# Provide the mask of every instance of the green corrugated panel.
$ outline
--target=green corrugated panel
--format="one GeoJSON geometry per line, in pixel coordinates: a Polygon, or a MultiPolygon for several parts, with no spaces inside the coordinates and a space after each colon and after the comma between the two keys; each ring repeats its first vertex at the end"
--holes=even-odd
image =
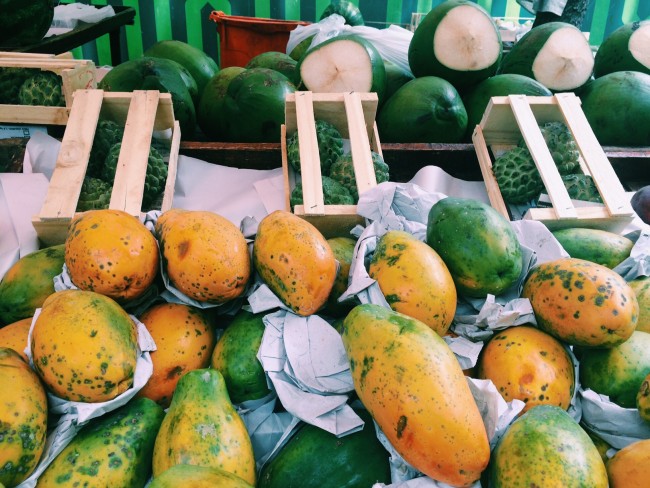
{"type": "Polygon", "coordinates": [[[627,0],[624,6],[622,20],[623,23],[627,23],[636,21],[641,20],[638,14],[640,0],[627,0]]]}
{"type": "Polygon", "coordinates": [[[154,6],[157,40],[168,40],[172,39],[171,14],[169,2],[154,1],[154,6]]]}
{"type": "Polygon", "coordinates": [[[270,11],[270,1],[259,0],[255,0],[255,16],[259,18],[271,18],[270,11]]]}
{"type": "Polygon", "coordinates": [[[387,17],[386,21],[388,24],[392,24],[401,25],[401,14],[402,0],[387,0],[387,17]]]}
{"type": "MultiPolygon", "coordinates": [[[[110,41],[108,35],[104,35],[96,41],[96,45],[98,60],[98,65],[101,66],[112,65],[111,60],[110,41]]],[[[109,3],[105,0],[98,0],[93,3],[96,5],[106,5],[109,3]]]]}
{"type": "Polygon", "coordinates": [[[210,25],[210,28],[216,29],[216,25],[212,21],[206,22],[202,17],[202,9],[207,4],[211,6],[214,10],[218,10],[230,15],[231,11],[230,1],[224,0],[214,0],[207,2],[204,0],[187,0],[185,5],[187,32],[187,43],[188,43],[199,49],[204,50],[203,41],[203,33],[201,29],[196,26],[201,26],[210,25]]]}
{"type": "Polygon", "coordinates": [[[590,31],[590,37],[589,41],[591,45],[600,45],[604,37],[610,5],[610,0],[594,0],[596,1],[593,18],[590,31]]]}
{"type": "Polygon", "coordinates": [[[301,20],[300,13],[300,0],[285,0],[285,18],[288,20],[301,20]]]}
{"type": "Polygon", "coordinates": [[[133,7],[136,11],[136,15],[134,19],[134,25],[125,27],[126,32],[128,56],[129,59],[135,59],[143,55],[143,42],[140,24],[140,20],[138,0],[123,0],[123,6],[133,7]]]}

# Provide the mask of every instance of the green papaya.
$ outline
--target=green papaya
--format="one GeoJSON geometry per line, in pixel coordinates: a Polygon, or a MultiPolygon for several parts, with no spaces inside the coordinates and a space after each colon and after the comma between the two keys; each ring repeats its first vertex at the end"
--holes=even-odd
{"type": "Polygon", "coordinates": [[[428,217],[426,242],[440,255],[447,266],[457,287],[459,294],[474,297],[484,297],[488,294],[498,295],[516,282],[522,270],[522,250],[515,233],[509,222],[490,206],[476,200],[451,197],[447,197],[434,204],[430,210],[428,217]]]}
{"type": "Polygon", "coordinates": [[[55,459],[39,477],[37,487],[43,488],[67,486],[104,487],[141,487],[145,485],[150,475],[153,449],[156,436],[164,415],[163,409],[152,400],[145,398],[136,398],[121,408],[89,422],[55,459]]]}
{"type": "Polygon", "coordinates": [[[279,72],[284,75],[296,86],[300,83],[300,77],[297,68],[297,61],[292,58],[288,55],[284,53],[275,51],[270,51],[256,55],[250,60],[245,67],[246,69],[257,68],[268,68],[279,72]]]}
{"type": "Polygon", "coordinates": [[[391,479],[388,453],[377,439],[372,418],[366,410],[354,410],[365,422],[362,430],[342,437],[337,436],[313,425],[303,424],[282,448],[276,456],[262,468],[257,488],[367,488],[378,482],[389,484],[391,479]]]}
{"type": "Polygon", "coordinates": [[[608,480],[605,465],[596,447],[587,434],[571,416],[559,406],[541,405],[531,409],[513,422],[499,441],[493,451],[489,468],[489,487],[494,488],[562,487],[567,488],[608,488],[608,480]]]}
{"type": "Polygon", "coordinates": [[[267,384],[266,375],[257,357],[257,353],[263,338],[265,327],[262,319],[265,314],[253,314],[242,309],[234,318],[218,341],[213,353],[211,361],[211,367],[221,372],[224,378],[228,392],[232,401],[237,404],[250,400],[260,399],[267,395],[270,391],[267,384]]]}
{"type": "Polygon", "coordinates": [[[15,263],[6,273],[0,283],[0,325],[12,323],[25,318],[32,317],[36,309],[41,307],[46,298],[54,292],[53,278],[62,272],[64,260],[64,244],[39,250],[25,256],[15,263]]]}
{"type": "Polygon", "coordinates": [[[650,41],[650,19],[626,23],[614,30],[600,45],[596,53],[594,61],[594,74],[596,78],[616,71],[638,71],[643,73],[650,74],[650,51],[647,46],[650,41]]]}
{"type": "Polygon", "coordinates": [[[251,485],[233,474],[218,468],[179,464],[171,467],[155,478],[152,481],[148,488],[177,488],[183,486],[187,486],[193,488],[252,488],[251,485]]]}
{"type": "Polygon", "coordinates": [[[598,229],[578,228],[568,228],[553,232],[554,237],[558,240],[567,253],[573,258],[583,259],[589,261],[605,266],[611,269],[615,267],[628,257],[633,246],[634,242],[623,236],[610,232],[598,229]]]}
{"type": "Polygon", "coordinates": [[[233,79],[245,70],[245,68],[232,66],[222,69],[212,78],[208,82],[205,87],[197,109],[197,121],[200,128],[203,133],[213,140],[217,141],[221,141],[225,140],[228,122],[224,115],[224,107],[229,84],[233,79]]]}

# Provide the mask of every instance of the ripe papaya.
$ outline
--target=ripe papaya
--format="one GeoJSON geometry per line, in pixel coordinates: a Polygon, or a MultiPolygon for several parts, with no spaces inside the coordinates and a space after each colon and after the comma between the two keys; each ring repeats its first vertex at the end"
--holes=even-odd
{"type": "Polygon", "coordinates": [[[650,438],[632,443],[617,452],[608,462],[606,466],[611,488],[644,488],[648,486],[648,481],[650,478],[650,438]]]}
{"type": "Polygon", "coordinates": [[[369,266],[369,276],[377,281],[382,292],[393,310],[417,319],[425,323],[441,336],[447,332],[455,314],[457,298],[455,285],[447,267],[436,251],[407,232],[394,230],[386,233],[379,240],[369,266]]]}
{"type": "Polygon", "coordinates": [[[165,408],[169,406],[176,385],[181,376],[191,370],[204,368],[208,366],[216,340],[215,332],[207,317],[202,310],[182,304],[172,303],[161,303],[153,306],[145,311],[139,318],[154,339],[157,349],[150,354],[153,365],[153,373],[144,387],[138,392],[138,396],[150,398],[165,408]]]}
{"type": "Polygon", "coordinates": [[[150,475],[154,441],[164,415],[163,408],[148,398],[135,398],[119,409],[92,420],[87,424],[80,431],[39,477],[37,487],[42,488],[51,488],[65,486],[141,487],[145,485],[150,475]]]}
{"type": "Polygon", "coordinates": [[[160,244],[164,265],[170,280],[175,287],[189,297],[200,302],[217,303],[224,303],[240,296],[244,291],[250,275],[250,259],[246,241],[240,230],[227,219],[213,212],[175,209],[171,209],[161,215],[156,223],[155,231],[160,244]]]}
{"type": "Polygon", "coordinates": [[[530,410],[514,421],[509,427],[494,449],[489,470],[489,487],[494,488],[513,488],[517,487],[608,488],[608,482],[605,466],[594,444],[582,428],[560,407],[549,405],[541,405],[530,410]]]}
{"type": "Polygon", "coordinates": [[[365,304],[353,308],[344,321],[342,339],[349,361],[355,389],[359,397],[392,445],[409,464],[433,479],[457,486],[467,486],[477,480],[488,463],[490,452],[488,438],[481,416],[459,364],[451,350],[440,336],[420,321],[377,305],[365,304]]]}
{"type": "Polygon", "coordinates": [[[37,465],[45,445],[47,426],[47,400],[45,391],[38,377],[18,353],[11,349],[0,347],[0,405],[0,483],[10,487],[17,486],[29,476],[37,465]]]}
{"type": "Polygon", "coordinates": [[[29,360],[24,351],[28,344],[28,335],[32,320],[33,318],[29,317],[10,324],[0,329],[0,347],[4,347],[12,349],[20,355],[28,364],[29,360]]]}
{"type": "Polygon", "coordinates": [[[135,324],[126,312],[112,299],[94,292],[78,290],[66,290],[51,295],[46,301],[33,327],[30,346],[34,368],[48,390],[57,396],[67,400],[93,403],[106,401],[116,397],[132,386],[136,363],[139,351],[135,324]]]}
{"type": "Polygon", "coordinates": [[[639,305],[639,314],[637,324],[635,330],[639,331],[650,332],[650,276],[642,276],[627,283],[633,289],[639,305]]]}
{"type": "Polygon", "coordinates": [[[523,264],[520,244],[509,222],[491,207],[476,200],[451,197],[447,197],[433,205],[428,216],[426,241],[440,256],[448,267],[456,285],[459,294],[474,297],[484,297],[488,294],[498,295],[516,282],[521,272],[523,264]]]}
{"type": "Polygon", "coordinates": [[[523,412],[539,405],[546,404],[556,405],[566,410],[569,406],[575,389],[574,369],[572,361],[562,344],[550,335],[534,327],[526,326],[517,326],[501,331],[494,335],[482,350],[478,360],[477,369],[478,379],[491,379],[506,401],[518,399],[526,403],[523,412]]]}
{"type": "Polygon", "coordinates": [[[46,298],[54,292],[53,278],[62,272],[64,260],[64,245],[57,245],[34,252],[25,256],[15,263],[5,274],[0,283],[0,323],[9,324],[34,315],[35,310],[41,306],[46,298]]]}
{"type": "Polygon", "coordinates": [[[313,314],[326,303],[335,282],[337,270],[336,260],[330,246],[318,229],[305,220],[289,212],[277,210],[268,215],[260,222],[253,248],[253,263],[261,278],[286,306],[298,315],[305,316],[313,314]]]}
{"type": "Polygon", "coordinates": [[[251,441],[243,421],[231,404],[223,377],[216,369],[201,369],[189,372],[179,380],[170,406],[156,438],[153,457],[153,475],[156,477],[174,465],[185,464],[219,468],[231,473],[254,485],[256,480],[255,463],[251,441]]]}
{"type": "Polygon", "coordinates": [[[351,264],[353,257],[356,240],[346,237],[335,237],[326,240],[331,248],[335,258],[339,262],[339,267],[334,285],[328,298],[327,304],[323,312],[334,317],[345,317],[350,310],[360,303],[356,296],[339,303],[338,299],[348,288],[348,281],[351,264]]]}
{"type": "Polygon", "coordinates": [[[188,486],[194,488],[254,488],[250,484],[233,474],[218,468],[179,464],[171,467],[152,480],[147,488],[176,488],[182,486],[188,486]]]}
{"type": "Polygon", "coordinates": [[[636,401],[636,406],[642,419],[646,421],[646,422],[650,422],[650,374],[648,374],[641,385],[637,394],[636,401]]]}
{"type": "Polygon", "coordinates": [[[562,258],[557,260],[543,263],[532,269],[527,276],[521,296],[530,300],[539,327],[553,336],[570,344],[588,347],[613,347],[629,339],[635,329],[639,312],[639,306],[634,292],[621,276],[604,266],[587,261],[573,258],[562,258]]]}
{"type": "Polygon", "coordinates": [[[135,217],[121,210],[103,209],[84,212],[72,220],[65,243],[65,260],[72,282],[80,289],[103,294],[119,302],[126,302],[141,296],[153,282],[158,272],[158,249],[156,241],[151,232],[135,217]]]}

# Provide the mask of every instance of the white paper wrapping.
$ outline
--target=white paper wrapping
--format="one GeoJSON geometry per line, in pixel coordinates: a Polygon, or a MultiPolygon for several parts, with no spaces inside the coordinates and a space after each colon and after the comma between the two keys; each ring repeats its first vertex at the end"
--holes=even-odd
{"type": "MultiPolygon", "coordinates": [[[[109,401],[97,403],[78,402],[65,400],[47,392],[48,408],[51,413],[61,415],[54,430],[48,435],[44,451],[38,464],[33,473],[22,483],[17,487],[22,488],[34,488],[39,476],[56,457],[70,442],[81,428],[91,420],[114,410],[128,403],[147,382],[153,373],[153,365],[149,353],[156,350],[155,342],[144,325],[133,316],[130,317],[137,326],[139,352],[134,373],[134,380],[131,388],[109,401]]],[[[30,348],[32,331],[41,309],[37,309],[32,321],[25,350],[33,368],[30,348]]]]}
{"type": "Polygon", "coordinates": [[[580,395],[582,402],[582,423],[590,430],[616,449],[621,449],[634,442],[645,439],[650,439],[650,425],[642,420],[636,408],[624,408],[610,401],[608,396],[599,394],[590,389],[580,389],[580,395]]]}
{"type": "Polygon", "coordinates": [[[257,356],[285,409],[299,419],[339,436],[354,432],[362,428],[363,422],[347,404],[348,394],[354,389],[347,359],[340,336],[330,324],[318,316],[301,317],[284,310],[280,310],[263,318],[266,327],[257,356]]]}
{"type": "Polygon", "coordinates": [[[640,276],[650,276],[650,226],[646,226],[641,232],[632,249],[629,257],[613,269],[620,275],[627,281],[631,281],[640,276]]]}

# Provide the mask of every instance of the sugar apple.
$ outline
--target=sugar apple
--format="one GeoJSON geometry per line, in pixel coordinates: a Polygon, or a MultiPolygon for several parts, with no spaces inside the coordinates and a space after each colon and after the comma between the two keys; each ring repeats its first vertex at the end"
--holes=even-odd
{"type": "Polygon", "coordinates": [[[76,209],[79,212],[98,209],[105,209],[109,207],[112,190],[112,186],[107,182],[97,178],[86,176],[83,181],[76,209]]]}
{"type": "Polygon", "coordinates": [[[0,104],[20,104],[20,100],[18,95],[20,88],[25,81],[32,76],[37,70],[27,68],[7,67],[0,67],[0,104]]]}
{"type": "MultiPolygon", "coordinates": [[[[165,186],[168,172],[168,168],[163,157],[157,149],[151,147],[150,149],[145,180],[143,198],[143,207],[149,208],[158,198],[163,193],[165,186]]],[[[107,156],[102,173],[102,178],[106,181],[112,182],[114,180],[121,147],[121,142],[111,148],[107,156]]]]}
{"type": "Polygon", "coordinates": [[[112,147],[121,142],[123,137],[124,129],[120,124],[108,119],[100,119],[97,126],[88,163],[87,172],[87,176],[97,177],[101,177],[104,164],[107,156],[112,147]]]}
{"type": "Polygon", "coordinates": [[[544,185],[531,154],[526,147],[516,147],[511,150],[506,152],[495,160],[492,169],[500,189],[505,202],[513,204],[524,204],[538,197],[540,193],[544,190],[544,185]]]}
{"type": "MultiPolygon", "coordinates": [[[[579,162],[579,158],[580,154],[576,143],[568,127],[562,122],[548,122],[539,127],[560,174],[563,175],[572,174],[581,172],[579,162]]],[[[519,147],[527,147],[523,138],[519,143],[519,147]]]]}
{"type": "MultiPolygon", "coordinates": [[[[340,183],[347,188],[355,201],[358,201],[359,196],[355,176],[352,155],[349,153],[343,155],[334,163],[330,169],[329,177],[340,183]]],[[[378,184],[389,180],[389,168],[380,155],[373,151],[371,153],[376,180],[378,184]]]]}
{"type": "Polygon", "coordinates": [[[41,71],[26,79],[19,89],[18,95],[20,104],[25,105],[52,106],[65,106],[65,99],[62,90],[62,79],[56,74],[49,71],[41,71]]]}
{"type": "Polygon", "coordinates": [[[602,199],[594,182],[591,176],[582,174],[574,174],[570,175],[561,176],[570,197],[573,199],[599,203],[602,203],[602,199]]]}
{"type": "MultiPolygon", "coordinates": [[[[331,165],[343,154],[343,140],[341,134],[335,126],[323,120],[316,120],[315,124],[320,158],[321,172],[324,175],[329,174],[331,165]]],[[[298,136],[298,132],[294,132],[287,140],[287,157],[288,161],[296,172],[301,172],[298,136]]]]}
{"type": "MultiPolygon", "coordinates": [[[[349,191],[342,185],[336,181],[326,176],[322,176],[322,183],[324,200],[324,204],[329,205],[354,205],[355,202],[349,191]]],[[[297,183],[293,190],[290,197],[290,202],[291,206],[299,205],[303,204],[303,192],[302,183],[297,183]]]]}

